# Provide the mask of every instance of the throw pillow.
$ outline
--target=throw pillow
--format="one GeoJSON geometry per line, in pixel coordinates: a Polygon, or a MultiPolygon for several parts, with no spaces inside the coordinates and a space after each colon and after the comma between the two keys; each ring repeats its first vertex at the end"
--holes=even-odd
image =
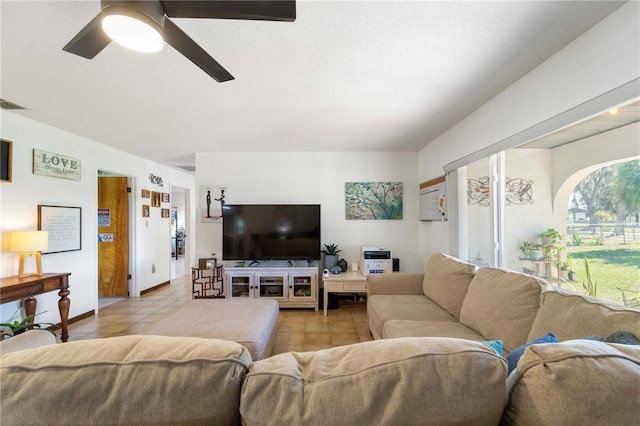
{"type": "Polygon", "coordinates": [[[626,331],[617,331],[606,337],[596,336],[591,335],[582,338],[588,340],[594,340],[607,343],[611,343],[631,345],[640,345],[640,341],[633,333],[626,331]]]}
{"type": "Polygon", "coordinates": [[[494,350],[497,354],[497,355],[502,356],[503,354],[503,342],[500,340],[493,340],[491,341],[484,341],[480,343],[484,344],[484,345],[489,347],[494,350]]]}
{"type": "Polygon", "coordinates": [[[558,343],[557,339],[553,332],[549,332],[548,334],[544,336],[529,342],[517,348],[509,354],[506,358],[508,362],[508,375],[515,369],[519,360],[525,351],[529,346],[537,344],[550,343],[558,343]]]}

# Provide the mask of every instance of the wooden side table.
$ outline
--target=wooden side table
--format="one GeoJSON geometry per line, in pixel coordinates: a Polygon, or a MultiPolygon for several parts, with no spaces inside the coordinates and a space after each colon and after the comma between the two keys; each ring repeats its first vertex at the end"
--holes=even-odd
{"type": "Polygon", "coordinates": [[[337,274],[329,274],[329,277],[323,278],[324,288],[324,316],[327,316],[328,302],[328,293],[350,293],[367,292],[367,277],[363,275],[360,271],[353,272],[352,270],[337,274]]]}
{"type": "Polygon", "coordinates": [[[25,299],[24,305],[27,316],[36,314],[37,302],[34,296],[53,291],[59,291],[60,300],[58,302],[61,321],[61,338],[62,342],[67,342],[68,338],[68,317],[70,305],[70,300],[68,297],[70,293],[68,279],[71,273],[48,273],[38,276],[32,276],[21,278],[14,276],[0,279],[0,303],[5,303],[25,299]]]}
{"type": "Polygon", "coordinates": [[[201,298],[224,298],[223,265],[212,267],[208,267],[192,266],[192,296],[194,299],[201,298]],[[220,282],[220,289],[216,288],[216,283],[220,282]],[[213,292],[212,296],[208,296],[208,292],[213,292]],[[197,286],[201,286],[198,290],[197,286]]]}

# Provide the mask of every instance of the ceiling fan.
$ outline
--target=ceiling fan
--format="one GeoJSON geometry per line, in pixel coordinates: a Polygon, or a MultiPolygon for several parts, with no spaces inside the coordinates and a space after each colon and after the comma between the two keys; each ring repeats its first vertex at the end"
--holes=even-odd
{"type": "Polygon", "coordinates": [[[296,18],[295,0],[261,1],[232,1],[146,0],[101,0],[102,11],[93,19],[62,49],[91,60],[113,40],[134,50],[151,52],[160,50],[165,41],[218,82],[223,82],[235,79],[232,75],[168,18],[196,18],[284,21],[291,22],[296,18]]]}

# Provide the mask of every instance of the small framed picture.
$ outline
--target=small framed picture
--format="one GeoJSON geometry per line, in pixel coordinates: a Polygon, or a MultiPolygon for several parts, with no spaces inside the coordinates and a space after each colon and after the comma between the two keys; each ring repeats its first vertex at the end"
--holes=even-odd
{"type": "Polygon", "coordinates": [[[144,198],[149,198],[151,197],[151,193],[150,191],[146,189],[142,189],[141,192],[141,197],[144,198]]]}
{"type": "Polygon", "coordinates": [[[0,144],[1,148],[0,155],[0,181],[11,182],[12,180],[12,146],[13,142],[5,139],[0,139],[0,144]]]}
{"type": "Polygon", "coordinates": [[[169,203],[170,201],[170,194],[168,193],[162,193],[162,202],[165,203],[169,203]]]}
{"type": "Polygon", "coordinates": [[[150,215],[150,206],[148,205],[142,205],[142,217],[149,217],[150,215]]]}
{"type": "Polygon", "coordinates": [[[166,208],[162,208],[161,211],[161,217],[164,218],[169,218],[170,216],[170,209],[166,208]]]}
{"type": "Polygon", "coordinates": [[[159,192],[152,191],[151,196],[151,202],[153,207],[161,207],[161,193],[159,192]]]}

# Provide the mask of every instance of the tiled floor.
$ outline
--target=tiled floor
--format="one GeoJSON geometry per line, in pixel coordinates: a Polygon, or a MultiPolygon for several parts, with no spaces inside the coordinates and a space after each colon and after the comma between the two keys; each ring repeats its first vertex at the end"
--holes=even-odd
{"type": "MultiPolygon", "coordinates": [[[[274,354],[291,351],[308,351],[372,340],[368,329],[365,304],[361,303],[341,303],[338,309],[328,311],[328,317],[324,316],[322,310],[316,312],[311,309],[280,309],[274,354]]],[[[74,323],[69,326],[69,341],[137,334],[151,323],[156,321],[179,306],[191,300],[191,281],[189,275],[171,280],[170,285],[159,288],[138,298],[129,298],[112,304],[99,310],[99,314],[74,323]]]]}

